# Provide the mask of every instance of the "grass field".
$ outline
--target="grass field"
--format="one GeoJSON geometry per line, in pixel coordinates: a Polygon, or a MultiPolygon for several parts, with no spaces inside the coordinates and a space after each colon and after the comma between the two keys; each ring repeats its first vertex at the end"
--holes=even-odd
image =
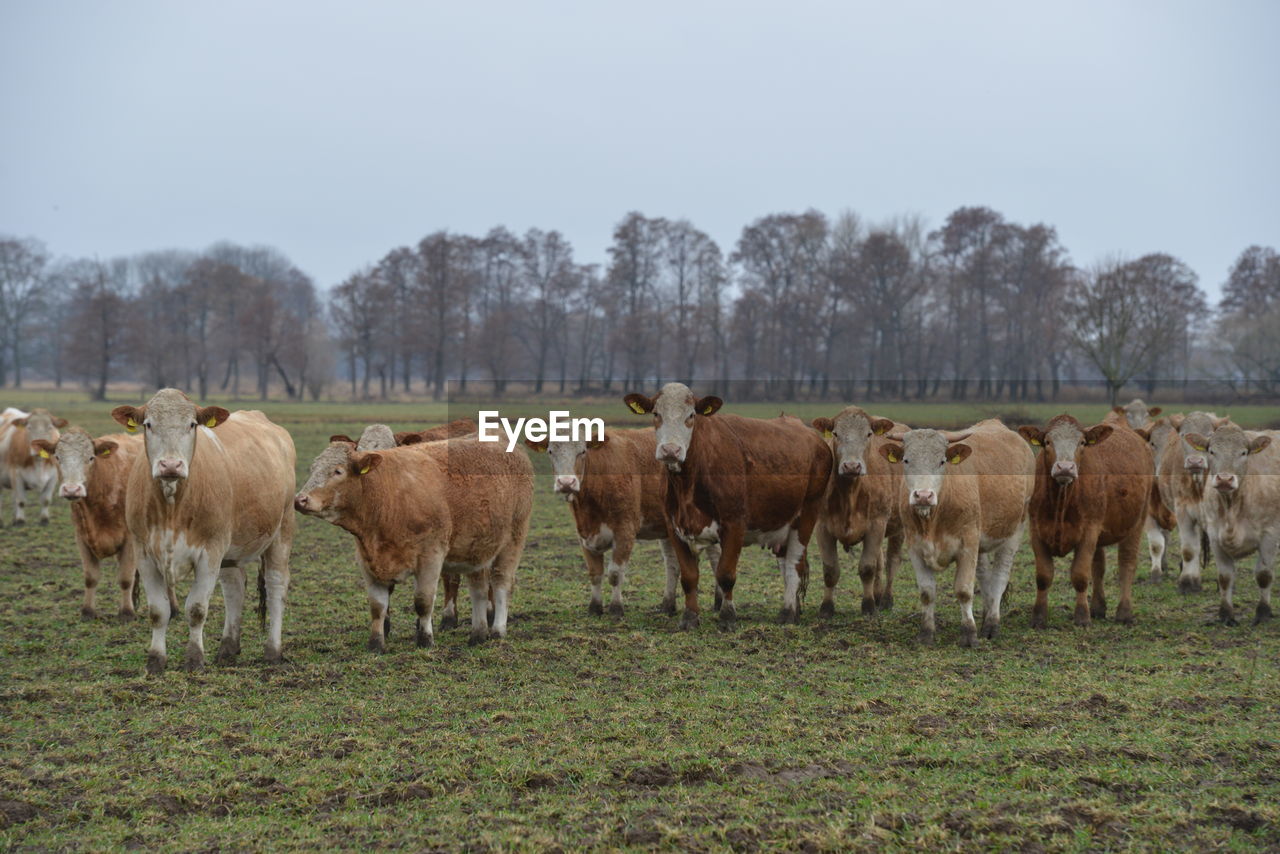
{"type": "MultiPolygon", "coordinates": [[[[725,635],[708,619],[699,631],[683,634],[655,610],[662,588],[660,552],[652,542],[636,549],[623,619],[587,616],[587,586],[567,507],[551,495],[546,458],[541,456],[532,530],[518,578],[509,639],[471,649],[464,629],[439,635],[431,651],[413,647],[410,596],[396,592],[388,655],[366,653],[367,607],[347,534],[319,520],[300,518],[285,627],[285,665],[264,666],[261,629],[248,622],[240,665],[145,679],[146,622],[80,621],[81,576],[66,504],[56,505],[52,526],[0,529],[0,846],[43,850],[134,847],[171,850],[410,847],[419,850],[533,850],[581,848],[802,849],[1251,850],[1280,848],[1280,625],[1229,628],[1208,624],[1218,605],[1212,583],[1193,598],[1149,581],[1144,549],[1132,628],[1104,621],[1082,631],[1071,625],[1069,584],[1060,565],[1047,631],[1027,627],[1034,588],[1029,549],[1020,552],[1001,637],[974,650],[957,648],[958,609],[950,592],[940,596],[938,647],[917,646],[914,582],[909,568],[899,575],[896,610],[871,621],[857,613],[856,573],[847,569],[835,619],[816,619],[818,576],[798,627],[774,624],[782,590],[772,559],[760,549],[745,551],[738,591],[740,629],[725,635]]],[[[268,404],[267,413],[293,431],[302,473],[329,436],[381,419],[402,430],[445,417],[444,406],[268,404]]],[[[960,424],[986,412],[885,406],[875,411],[913,423],[960,424]]],[[[96,434],[113,429],[105,407],[65,399],[59,411],[96,434]]],[[[1257,589],[1248,574],[1238,586],[1237,608],[1251,615],[1257,589]]],[[[1250,427],[1280,417],[1275,408],[1231,414],[1250,427]]],[[[99,609],[114,611],[114,564],[108,564],[99,609]]],[[[778,407],[730,405],[725,410],[771,415],[778,407]]],[[[826,405],[787,407],[805,416],[833,413],[826,405]]],[[[501,408],[529,413],[559,406],[541,402],[501,408]]],[[[171,625],[170,649],[181,649],[187,629],[171,625]]],[[[603,414],[640,425],[612,402],[603,414]]],[[[215,594],[211,626],[220,626],[220,596],[215,594]]],[[[1079,407],[1086,420],[1104,408],[1079,407]]]]}

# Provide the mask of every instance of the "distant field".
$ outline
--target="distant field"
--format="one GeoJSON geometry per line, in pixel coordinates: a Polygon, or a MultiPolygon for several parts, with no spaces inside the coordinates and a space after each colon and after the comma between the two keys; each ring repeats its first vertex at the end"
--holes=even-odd
{"type": "MultiPolygon", "coordinates": [[[[1218,609],[1215,591],[1183,598],[1171,583],[1149,584],[1144,548],[1133,628],[1102,621],[1083,631],[1071,626],[1069,584],[1060,565],[1048,631],[1027,627],[1034,586],[1029,549],[1019,555],[1001,637],[974,650],[960,649],[950,574],[940,584],[938,647],[918,647],[914,580],[909,568],[899,575],[896,610],[873,621],[860,616],[849,557],[834,620],[816,619],[822,577],[816,572],[799,627],[774,624],[782,590],[775,565],[761,549],[745,551],[738,591],[740,629],[725,635],[709,620],[689,634],[655,611],[663,583],[656,544],[637,548],[622,620],[587,616],[587,584],[567,507],[551,495],[546,457],[540,455],[533,527],[517,584],[509,639],[470,649],[465,630],[440,635],[431,651],[413,648],[411,597],[397,590],[387,656],[365,652],[368,610],[347,534],[317,519],[299,519],[281,667],[262,664],[262,630],[249,621],[240,665],[189,675],[174,667],[160,680],[142,676],[148,631],[143,617],[128,625],[78,619],[82,582],[65,503],[56,505],[52,526],[0,529],[0,847],[38,850],[137,847],[162,850],[408,847],[417,850],[543,850],[559,847],[753,849],[1275,850],[1280,847],[1280,624],[1226,628],[1208,623],[1218,609]]],[[[430,404],[267,404],[260,407],[294,433],[301,475],[330,435],[381,419],[400,430],[475,412],[430,404]]],[[[955,426],[1014,408],[1044,420],[1063,407],[906,404],[869,408],[909,423],[955,426]]],[[[641,426],[617,401],[541,401],[500,406],[506,415],[558,408],[641,426]]],[[[95,433],[116,429],[105,406],[67,395],[51,407],[95,433]]],[[[1224,410],[1249,427],[1280,420],[1280,406],[1224,410]]],[[[1236,589],[1241,615],[1251,615],[1257,589],[1247,571],[1236,589]]],[[[116,605],[109,564],[99,598],[104,612],[116,605]]],[[[728,403],[726,410],[771,416],[778,406],[728,403]]],[[[805,418],[835,412],[833,404],[786,407],[805,418]]],[[[1069,407],[1087,421],[1101,416],[1106,407],[1069,407]]],[[[186,629],[170,628],[171,650],[184,644],[186,629]]],[[[221,595],[215,594],[211,626],[220,626],[221,595]]],[[[51,404],[12,396],[0,405],[51,404]]],[[[1109,571],[1109,606],[1119,598],[1109,571]]]]}

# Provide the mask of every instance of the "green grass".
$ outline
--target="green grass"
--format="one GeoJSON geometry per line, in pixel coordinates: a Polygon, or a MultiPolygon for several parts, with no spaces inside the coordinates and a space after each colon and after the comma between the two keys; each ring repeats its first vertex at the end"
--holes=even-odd
{"type": "MultiPolygon", "coordinates": [[[[164,850],[404,847],[447,850],[579,848],[818,849],[1275,849],[1280,846],[1280,625],[1216,627],[1216,593],[1180,597],[1171,583],[1138,585],[1135,627],[1103,622],[1083,631],[1070,625],[1070,588],[1060,565],[1048,631],[1027,627],[1034,586],[1029,551],[1020,554],[1002,636],[971,651],[957,648],[958,609],[950,592],[940,599],[938,647],[917,646],[913,573],[899,574],[896,611],[872,621],[857,614],[856,573],[847,567],[834,620],[817,621],[818,572],[799,627],[774,624],[782,590],[772,560],[760,549],[745,553],[739,587],[740,629],[725,635],[707,618],[701,631],[682,633],[654,610],[663,586],[656,544],[637,548],[622,620],[586,616],[587,586],[567,507],[551,496],[545,457],[540,456],[535,515],[517,586],[509,639],[470,649],[465,629],[445,634],[426,652],[412,646],[410,596],[396,592],[388,655],[366,653],[367,607],[346,533],[315,519],[300,519],[285,627],[286,664],[267,668],[261,659],[263,632],[250,622],[239,666],[145,679],[146,622],[80,621],[81,578],[66,505],[57,504],[52,526],[0,529],[0,846],[40,849],[143,847],[164,850]]],[[[267,412],[294,432],[302,471],[330,433],[385,417],[399,430],[444,417],[443,407],[267,404],[267,412]]],[[[970,411],[874,407],[904,420],[960,423],[970,411]]],[[[113,429],[105,406],[80,404],[67,414],[95,433],[113,429]]],[[[1237,607],[1251,615],[1257,589],[1247,573],[1238,586],[1237,607]]],[[[99,607],[113,612],[116,592],[105,578],[99,607]]],[[[173,625],[169,645],[181,649],[186,628],[173,625]]],[[[794,407],[804,415],[829,414],[827,407],[794,407]]],[[[767,406],[727,409],[767,415],[767,406]]],[[[210,625],[220,625],[218,595],[210,625]]]]}

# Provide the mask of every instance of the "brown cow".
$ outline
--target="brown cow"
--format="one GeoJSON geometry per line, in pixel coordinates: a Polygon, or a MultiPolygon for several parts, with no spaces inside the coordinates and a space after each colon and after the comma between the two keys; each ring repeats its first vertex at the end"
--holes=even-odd
{"type": "Polygon", "coordinates": [[[936,574],[954,561],[956,565],[955,591],[962,610],[961,646],[976,646],[978,631],[973,615],[974,580],[980,583],[984,602],[982,636],[993,639],[998,634],[1001,602],[1025,525],[1026,511],[1034,483],[1034,458],[1027,444],[997,419],[987,419],[960,433],[921,429],[893,435],[878,451],[892,463],[903,463],[904,473],[898,508],[906,534],[907,549],[915,570],[922,608],[921,643],[932,644],[935,637],[936,574]]]}
{"type": "Polygon", "coordinates": [[[1183,416],[1170,416],[1170,424],[1177,430],[1167,441],[1157,478],[1161,496],[1165,505],[1173,510],[1177,523],[1181,547],[1182,565],[1178,583],[1181,593],[1192,593],[1201,591],[1201,564],[1208,538],[1201,514],[1201,505],[1205,496],[1208,462],[1205,454],[1192,448],[1185,440],[1188,434],[1208,435],[1216,428],[1229,422],[1229,418],[1220,418],[1212,413],[1196,411],[1183,416]]]}
{"type": "Polygon", "coordinates": [[[1153,419],[1163,411],[1161,407],[1149,407],[1140,399],[1135,399],[1123,406],[1118,405],[1113,406],[1102,422],[1112,426],[1127,426],[1131,429],[1136,430],[1144,429],[1151,425],[1153,419]]]}
{"type": "Polygon", "coordinates": [[[369,452],[351,449],[320,486],[298,493],[293,504],[300,513],[317,516],[350,532],[356,539],[371,610],[370,651],[385,651],[384,621],[391,582],[411,574],[415,580],[416,642],[421,648],[433,643],[432,619],[436,589],[442,572],[468,575],[472,604],[471,644],[482,642],[491,633],[486,614],[490,588],[494,599],[493,634],[505,638],[510,592],[527,535],[532,502],[533,469],[525,453],[508,453],[470,436],[369,452]]]}
{"type": "MultiPolygon", "coordinates": [[[[617,617],[623,614],[622,589],[635,540],[660,540],[666,571],[666,588],[661,607],[665,613],[675,615],[679,563],[668,539],[663,507],[667,472],[655,457],[656,439],[653,429],[607,431],[602,440],[525,441],[532,450],[549,453],[553,469],[555,493],[563,497],[572,511],[592,589],[588,613],[595,615],[604,613],[601,588],[604,574],[604,554],[610,551],[609,576],[612,592],[609,613],[617,617]]],[[[707,549],[713,570],[720,554],[717,546],[707,549]]]]}
{"type": "Polygon", "coordinates": [[[877,449],[887,441],[886,434],[894,431],[904,433],[911,428],[888,419],[872,417],[859,407],[849,406],[832,418],[821,417],[813,420],[812,426],[826,438],[833,450],[835,470],[830,480],[815,534],[823,562],[825,589],[818,615],[826,617],[834,614],[834,592],[840,576],[837,542],[848,552],[861,543],[859,574],[863,587],[862,612],[869,615],[892,608],[893,600],[893,579],[900,563],[904,534],[898,510],[898,499],[901,486],[901,470],[887,461],[877,449]]]}
{"type": "Polygon", "coordinates": [[[696,398],[684,384],[668,383],[653,399],[633,392],[623,399],[636,414],[653,413],[656,430],[655,457],[668,468],[664,510],[669,539],[680,565],[686,607],[680,628],[697,627],[699,620],[697,552],[717,543],[722,548],[715,575],[724,599],[719,618],[726,627],[737,622],[733,594],[740,551],[744,545],[759,544],[775,553],[785,583],[781,622],[797,622],[805,551],[817,521],[832,468],[832,453],[822,438],[797,418],[786,415],[767,420],[731,415],[715,416],[723,402],[717,397],[696,398]]]}
{"type": "Polygon", "coordinates": [[[437,441],[472,434],[478,431],[478,423],[471,419],[457,419],[442,425],[418,431],[403,431],[394,433],[394,438],[396,446],[437,441]]]}
{"type": "Polygon", "coordinates": [[[1036,464],[1035,488],[1030,505],[1030,540],[1036,563],[1037,594],[1030,624],[1038,629],[1048,626],[1048,593],[1054,574],[1054,558],[1074,553],[1071,565],[1071,581],[1076,593],[1075,624],[1087,627],[1092,619],[1105,619],[1106,607],[1103,585],[1106,564],[1105,547],[1118,544],[1120,601],[1114,616],[1119,623],[1133,623],[1132,588],[1154,474],[1154,464],[1145,440],[1135,431],[1102,424],[1086,428],[1070,415],[1063,414],[1051,419],[1043,430],[1035,426],[1021,426],[1018,431],[1030,445],[1042,449],[1036,464]],[[1092,598],[1087,600],[1092,575],[1092,598]]]}
{"type": "Polygon", "coordinates": [[[45,409],[37,408],[28,414],[11,408],[4,411],[4,418],[0,420],[0,487],[8,487],[14,490],[14,508],[13,525],[18,526],[25,524],[25,496],[28,489],[37,492],[41,506],[39,522],[43,526],[49,524],[49,507],[58,481],[57,468],[50,459],[39,456],[33,448],[33,443],[40,440],[57,443],[60,429],[68,426],[66,419],[54,416],[45,409]]]}
{"type": "Polygon", "coordinates": [[[126,520],[138,551],[139,567],[148,596],[152,633],[146,668],[154,675],[163,672],[167,660],[166,633],[171,613],[166,590],[190,570],[195,576],[186,603],[190,632],[184,664],[191,671],[204,665],[203,631],[212,589],[220,581],[225,603],[224,629],[217,662],[232,663],[239,654],[245,578],[244,563],[260,559],[259,591],[270,622],[264,654],[268,662],[280,662],[282,622],[294,525],[291,509],[295,466],[294,446],[288,432],[258,411],[229,412],[218,406],[198,407],[179,389],[162,389],[144,407],[120,406],[111,415],[131,432],[143,429],[145,454],[138,455],[130,474],[126,498],[126,520]]]}

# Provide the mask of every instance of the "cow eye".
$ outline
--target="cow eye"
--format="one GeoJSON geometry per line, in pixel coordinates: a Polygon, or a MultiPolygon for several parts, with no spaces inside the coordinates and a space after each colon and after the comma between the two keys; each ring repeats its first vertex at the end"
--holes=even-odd
{"type": "Polygon", "coordinates": [[[194,430],[197,426],[197,422],[193,421],[191,421],[189,426],[191,427],[189,428],[194,430]]]}
{"type": "Polygon", "coordinates": [[[685,426],[692,427],[694,423],[695,419],[695,415],[691,413],[685,420],[685,426]]]}
{"type": "Polygon", "coordinates": [[[333,473],[335,475],[341,475],[342,473],[342,468],[336,468],[333,473]]]}
{"type": "Polygon", "coordinates": [[[654,417],[654,421],[656,426],[661,426],[662,422],[661,416],[655,413],[654,417]]]}
{"type": "Polygon", "coordinates": [[[867,438],[871,438],[873,436],[873,432],[872,431],[868,431],[866,435],[867,438]]]}

